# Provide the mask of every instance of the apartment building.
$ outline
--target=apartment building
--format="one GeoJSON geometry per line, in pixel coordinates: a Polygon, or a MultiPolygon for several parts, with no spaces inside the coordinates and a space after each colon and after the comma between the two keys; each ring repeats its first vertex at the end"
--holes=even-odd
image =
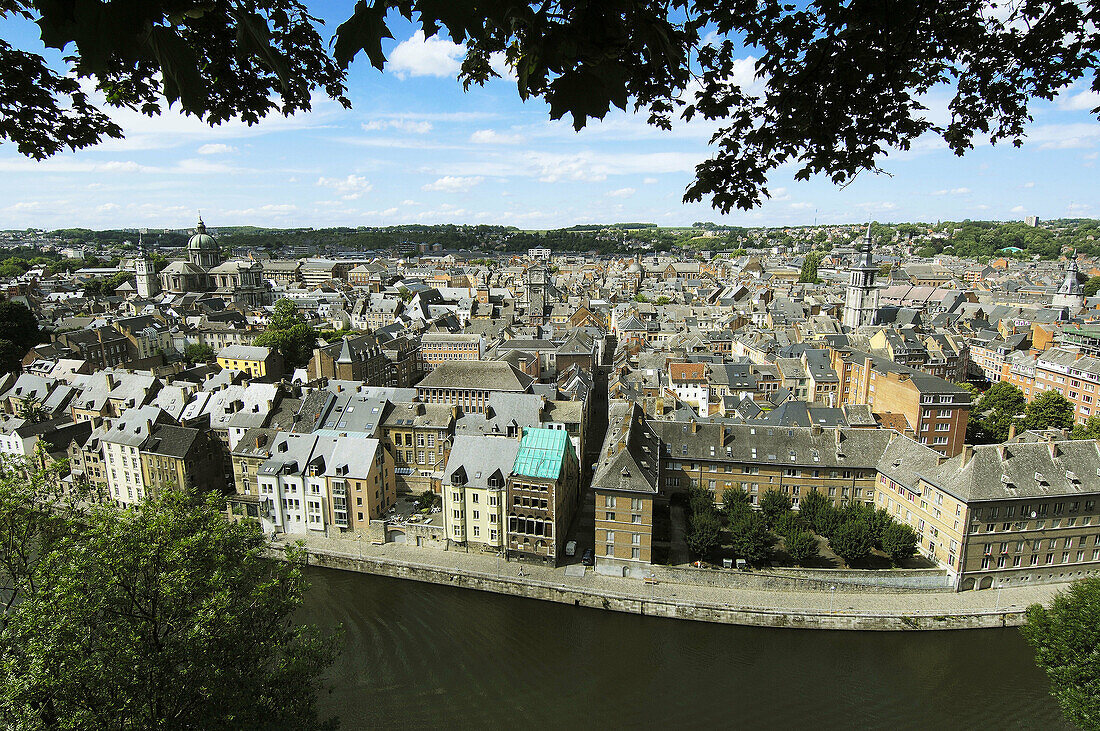
{"type": "Polygon", "coordinates": [[[372,520],[381,519],[397,499],[392,478],[392,461],[377,439],[280,432],[272,445],[270,458],[264,461],[257,473],[260,517],[265,529],[292,534],[318,533],[328,536],[363,532],[372,520]]]}
{"type": "Polygon", "coordinates": [[[520,445],[507,486],[508,530],[507,555],[522,560],[543,561],[555,566],[562,554],[566,532],[576,510],[578,496],[579,462],[567,433],[563,430],[535,428],[524,429],[520,445]]]}
{"type": "Polygon", "coordinates": [[[873,502],[877,475],[876,466],[887,443],[896,436],[888,429],[801,427],[779,427],[649,420],[648,425],[661,440],[661,487],[664,494],[684,492],[693,487],[708,489],[719,501],[725,489],[740,489],[749,494],[752,504],[756,505],[767,490],[776,489],[789,497],[796,508],[807,490],[818,489],[837,506],[854,501],[873,502]]]}
{"type": "Polygon", "coordinates": [[[222,461],[216,445],[211,444],[211,438],[202,430],[166,424],[154,424],[148,439],[139,447],[142,478],[146,494],[155,497],[169,491],[215,491],[225,494],[227,486],[224,477],[222,461]]]}
{"type": "Polygon", "coordinates": [[[709,415],[710,401],[710,389],[707,374],[707,367],[705,363],[697,362],[688,362],[684,363],[668,363],[669,386],[679,399],[695,408],[698,414],[705,417],[709,415]]]}
{"type": "Polygon", "coordinates": [[[425,374],[445,363],[467,361],[480,361],[484,355],[484,339],[481,335],[471,334],[457,334],[437,332],[423,334],[420,339],[419,356],[420,367],[425,374]]]}
{"type": "Polygon", "coordinates": [[[382,442],[393,457],[396,490],[399,494],[420,493],[426,490],[440,491],[439,481],[450,451],[457,412],[456,407],[443,404],[416,403],[393,403],[388,405],[384,418],[380,421],[382,442]]]}
{"type": "Polygon", "coordinates": [[[880,463],[879,504],[900,520],[907,522],[921,535],[921,552],[947,569],[957,590],[1064,581],[1100,573],[1100,485],[1100,446],[1094,441],[1042,439],[970,448],[945,461],[907,444],[905,451],[888,449],[880,463]]]}
{"type": "Polygon", "coordinates": [[[1034,387],[1029,400],[1045,391],[1051,390],[1059,392],[1073,404],[1076,422],[1083,423],[1091,416],[1099,413],[1097,399],[1100,395],[1100,358],[1084,355],[1077,348],[1061,347],[1054,347],[1037,356],[1035,360],[1034,387]]]}
{"type": "Polygon", "coordinates": [[[217,354],[216,361],[220,368],[246,372],[253,378],[280,378],[283,374],[283,360],[280,354],[271,348],[247,345],[231,345],[221,349],[217,354]]]}
{"type": "Polygon", "coordinates": [[[932,375],[851,348],[831,348],[833,368],[839,379],[840,404],[867,404],[884,425],[911,436],[947,456],[958,454],[963,449],[971,402],[971,394],[960,386],[932,375]]]}
{"type": "Polygon", "coordinates": [[[505,547],[505,504],[507,496],[507,486],[520,446],[520,439],[497,436],[456,436],[443,473],[443,511],[446,536],[451,542],[478,550],[499,551],[505,547]]]}
{"type": "Polygon", "coordinates": [[[634,566],[652,563],[653,526],[655,503],[665,503],[660,497],[661,451],[660,438],[647,422],[643,410],[635,403],[616,402],[609,409],[609,426],[592,482],[595,505],[595,543],[596,565],[601,570],[611,567],[620,567],[628,574],[634,566]]]}
{"type": "Polygon", "coordinates": [[[460,407],[463,411],[481,413],[487,409],[490,394],[494,392],[529,393],[533,379],[508,363],[497,361],[444,363],[425,376],[416,388],[418,400],[426,403],[447,404],[460,407]]]}

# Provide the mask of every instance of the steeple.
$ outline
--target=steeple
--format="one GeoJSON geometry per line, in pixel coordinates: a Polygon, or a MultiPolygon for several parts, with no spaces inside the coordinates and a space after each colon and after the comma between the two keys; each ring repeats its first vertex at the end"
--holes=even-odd
{"type": "Polygon", "coordinates": [[[1052,306],[1058,308],[1063,307],[1076,310],[1084,306],[1084,295],[1083,288],[1078,278],[1078,270],[1075,249],[1068,259],[1064,278],[1052,300],[1052,306]]]}
{"type": "Polygon", "coordinates": [[[847,290],[842,324],[851,330],[866,325],[873,325],[877,317],[878,303],[878,291],[874,284],[874,280],[877,269],[873,261],[873,245],[871,237],[871,223],[869,220],[864,239],[858,251],[858,255],[850,269],[850,278],[847,290]]]}

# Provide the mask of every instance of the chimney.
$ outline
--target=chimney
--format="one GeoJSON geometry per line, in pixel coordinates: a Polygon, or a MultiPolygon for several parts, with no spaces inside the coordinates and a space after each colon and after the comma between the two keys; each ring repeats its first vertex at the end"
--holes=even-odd
{"type": "Polygon", "coordinates": [[[1006,441],[1011,441],[1015,438],[1016,434],[1016,423],[1013,421],[1010,425],[1008,436],[1006,441]]]}
{"type": "Polygon", "coordinates": [[[698,431],[698,424],[693,418],[690,423],[690,430],[692,434],[696,434],[698,431]]]}
{"type": "Polygon", "coordinates": [[[964,448],[962,452],[962,459],[961,466],[965,466],[972,459],[974,454],[974,450],[973,446],[969,445],[964,445],[964,448]]]}
{"type": "Polygon", "coordinates": [[[823,428],[819,425],[813,425],[811,428],[811,434],[814,436],[820,436],[823,432],[823,428]]]}
{"type": "Polygon", "coordinates": [[[153,430],[153,424],[151,420],[147,419],[145,421],[145,427],[147,435],[151,435],[153,430]]]}

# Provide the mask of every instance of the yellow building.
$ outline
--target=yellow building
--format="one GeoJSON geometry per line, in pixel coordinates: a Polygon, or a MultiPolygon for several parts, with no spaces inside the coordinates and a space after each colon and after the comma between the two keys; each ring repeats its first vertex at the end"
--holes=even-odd
{"type": "Polygon", "coordinates": [[[283,375],[283,365],[281,356],[273,350],[265,347],[244,345],[229,345],[218,352],[216,361],[221,368],[245,372],[254,378],[261,378],[268,377],[277,378],[283,375]]]}
{"type": "Polygon", "coordinates": [[[452,543],[482,550],[500,551],[504,546],[504,507],[507,481],[511,473],[520,445],[519,439],[497,436],[456,436],[444,472],[442,489],[445,532],[452,543]]]}

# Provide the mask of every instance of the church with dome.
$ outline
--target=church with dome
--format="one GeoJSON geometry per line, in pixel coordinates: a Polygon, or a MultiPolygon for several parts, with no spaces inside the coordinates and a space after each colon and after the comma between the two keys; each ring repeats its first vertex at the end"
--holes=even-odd
{"type": "Polygon", "coordinates": [[[271,287],[262,279],[262,267],[259,262],[248,260],[223,261],[216,239],[208,233],[204,222],[200,217],[194,235],[189,239],[186,249],[186,259],[173,261],[157,275],[152,274],[151,265],[144,256],[138,263],[138,292],[146,297],[154,295],[153,288],[167,294],[206,293],[224,298],[243,309],[262,307],[271,303],[271,287]]]}

